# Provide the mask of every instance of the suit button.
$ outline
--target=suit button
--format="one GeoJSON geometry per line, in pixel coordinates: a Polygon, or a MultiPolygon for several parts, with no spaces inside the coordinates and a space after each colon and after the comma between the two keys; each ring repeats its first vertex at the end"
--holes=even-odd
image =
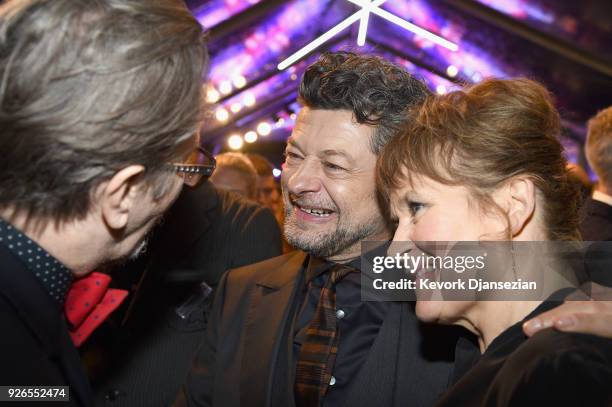
{"type": "Polygon", "coordinates": [[[329,385],[332,386],[334,386],[336,383],[336,379],[333,375],[330,380],[330,381],[329,385]]]}
{"type": "Polygon", "coordinates": [[[336,311],[336,316],[339,320],[340,319],[344,318],[346,314],[345,313],[342,309],[340,309],[336,311]]]}
{"type": "Polygon", "coordinates": [[[111,390],[106,394],[105,399],[109,401],[115,401],[121,394],[120,390],[116,389],[112,389],[114,390],[111,390]]]}

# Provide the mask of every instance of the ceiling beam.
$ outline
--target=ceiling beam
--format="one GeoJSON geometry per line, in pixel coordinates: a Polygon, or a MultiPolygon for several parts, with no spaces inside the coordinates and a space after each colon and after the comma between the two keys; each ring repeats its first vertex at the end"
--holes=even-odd
{"type": "MultiPolygon", "coordinates": [[[[285,73],[285,71],[279,71],[275,66],[274,68],[251,80],[243,87],[239,89],[235,89],[230,93],[220,98],[216,103],[220,104],[232,98],[237,95],[246,91],[258,85],[263,82],[268,80],[277,75],[285,73]]],[[[348,37],[345,35],[334,39],[327,43],[327,49],[330,49],[342,41],[346,40],[348,37]]],[[[314,51],[305,56],[300,61],[296,62],[293,66],[299,65],[301,61],[308,59],[312,55],[322,51],[320,50],[314,50],[314,51]]]]}
{"type": "Polygon", "coordinates": [[[458,76],[452,77],[447,74],[445,70],[439,68],[429,63],[425,62],[425,60],[415,56],[411,56],[392,47],[383,43],[377,41],[372,37],[368,38],[368,43],[374,46],[376,50],[381,50],[387,53],[392,54],[412,63],[417,66],[451,82],[462,85],[466,84],[465,80],[458,76]]]}
{"type": "Polygon", "coordinates": [[[234,116],[227,122],[221,126],[202,129],[202,137],[210,140],[214,140],[228,133],[239,129],[252,122],[256,121],[263,116],[268,114],[272,114],[272,111],[280,109],[280,108],[293,102],[297,96],[297,89],[292,86],[283,91],[277,93],[273,96],[263,101],[250,109],[244,110],[234,116]]]}
{"type": "Polygon", "coordinates": [[[612,76],[612,61],[608,58],[597,55],[585,49],[563,40],[552,35],[536,29],[525,23],[482,4],[474,0],[441,0],[441,2],[448,5],[469,15],[477,18],[538,45],[564,57],[608,76],[612,76]]]}
{"type": "Polygon", "coordinates": [[[287,3],[286,1],[280,0],[263,0],[224,21],[223,21],[208,30],[207,37],[208,41],[212,42],[242,28],[255,25],[261,22],[264,17],[287,3]]]}

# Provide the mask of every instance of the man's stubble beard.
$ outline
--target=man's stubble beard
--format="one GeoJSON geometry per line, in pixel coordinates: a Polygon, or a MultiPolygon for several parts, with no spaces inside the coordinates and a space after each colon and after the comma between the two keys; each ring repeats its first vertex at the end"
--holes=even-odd
{"type": "Polygon", "coordinates": [[[320,233],[315,236],[305,236],[311,232],[305,231],[298,226],[291,215],[292,211],[296,211],[295,207],[291,208],[285,207],[285,213],[284,232],[285,238],[290,245],[311,255],[319,258],[326,259],[337,255],[350,248],[369,237],[373,236],[383,231],[384,227],[380,219],[372,219],[360,225],[351,225],[339,219],[335,230],[320,233]]]}

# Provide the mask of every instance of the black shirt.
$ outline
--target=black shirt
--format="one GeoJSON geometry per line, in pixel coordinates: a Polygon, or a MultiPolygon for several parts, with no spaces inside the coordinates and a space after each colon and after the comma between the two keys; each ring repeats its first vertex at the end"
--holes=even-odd
{"type": "MultiPolygon", "coordinates": [[[[336,284],[336,310],[340,312],[338,320],[339,342],[337,355],[332,374],[333,378],[321,405],[327,407],[344,405],[347,397],[351,390],[352,379],[356,377],[366,358],[383,322],[389,306],[388,302],[361,302],[361,274],[354,272],[347,275],[336,284]]],[[[329,277],[329,270],[333,267],[334,263],[322,261],[311,256],[308,263],[303,291],[303,300],[296,316],[293,347],[295,367],[297,363],[301,346],[304,341],[306,330],[315,313],[321,290],[329,277]],[[306,290],[309,279],[314,279],[311,290],[306,290]]],[[[359,270],[361,262],[359,257],[347,265],[359,270]]]]}
{"type": "Polygon", "coordinates": [[[461,338],[457,344],[454,376],[455,384],[442,398],[436,406],[529,406],[533,405],[554,406],[612,406],[612,340],[589,335],[558,332],[552,329],[545,330],[527,339],[522,330],[523,322],[562,304],[559,300],[544,302],[522,321],[508,328],[495,339],[481,356],[476,342],[461,338]]]}
{"type": "Polygon", "coordinates": [[[4,245],[25,264],[26,268],[33,273],[44,287],[46,292],[56,301],[60,308],[64,305],[65,298],[73,278],[71,271],[37,244],[17,229],[7,222],[0,218],[0,244],[4,245]]]}

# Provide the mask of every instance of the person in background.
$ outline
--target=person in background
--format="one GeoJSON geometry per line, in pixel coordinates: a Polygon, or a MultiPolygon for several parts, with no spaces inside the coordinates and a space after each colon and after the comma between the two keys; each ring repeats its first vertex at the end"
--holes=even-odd
{"type": "Polygon", "coordinates": [[[584,241],[612,241],[612,106],[600,112],[589,121],[586,145],[586,156],[589,164],[598,177],[598,181],[592,196],[587,199],[583,207],[582,222],[579,227],[584,241]]]}
{"type": "MultiPolygon", "coordinates": [[[[281,194],[273,173],[274,166],[266,158],[259,154],[246,154],[255,167],[257,172],[257,201],[262,205],[272,210],[281,228],[284,226],[284,208],[281,194]]],[[[283,253],[287,253],[293,249],[283,237],[283,253]]]]}
{"type": "Polygon", "coordinates": [[[0,232],[0,384],[16,386],[69,386],[69,406],[93,406],[92,391],[74,343],[80,343],[123,297],[101,292],[103,301],[64,302],[105,287],[109,280],[102,274],[90,273],[112,262],[139,255],[150,229],[157,224],[185,185],[195,185],[211,169],[189,159],[197,155],[195,136],[203,118],[201,77],[207,61],[202,29],[182,1],[109,0],[87,1],[57,0],[9,0],[0,6],[0,232]],[[79,285],[79,292],[68,289],[79,285]]]}
{"type": "MultiPolygon", "coordinates": [[[[273,164],[260,154],[247,154],[247,156],[254,166],[257,173],[257,182],[256,187],[257,201],[262,205],[269,208],[275,213],[282,214],[282,201],[280,191],[273,174],[273,164]]],[[[278,222],[282,224],[282,218],[280,218],[278,222]]]]}
{"type": "MultiPolygon", "coordinates": [[[[576,242],[580,240],[578,216],[579,193],[568,177],[563,149],[558,140],[559,118],[547,90],[538,83],[525,79],[500,80],[488,79],[465,90],[431,98],[415,110],[413,118],[401,135],[386,146],[378,162],[378,179],[385,196],[389,197],[392,216],[399,223],[393,240],[418,246],[424,242],[532,242],[534,248],[541,241],[576,242]]],[[[490,266],[486,273],[500,273],[509,267],[513,276],[528,281],[546,272],[547,285],[538,288],[545,298],[537,299],[532,295],[522,300],[506,301],[497,300],[490,294],[483,300],[474,299],[461,301],[435,300],[417,288],[416,314],[422,321],[463,326],[477,337],[477,345],[461,338],[457,346],[452,385],[436,406],[527,406],[538,405],[571,406],[580,405],[609,406],[612,401],[612,340],[589,335],[559,332],[549,329],[529,338],[524,337],[521,326],[527,319],[560,305],[565,297],[572,292],[569,274],[560,275],[555,268],[543,270],[541,263],[533,270],[533,262],[523,250],[516,254],[508,249],[511,258],[490,266]]]]}
{"type": "Polygon", "coordinates": [[[567,168],[568,170],[569,181],[575,184],[578,188],[580,192],[582,202],[592,195],[593,185],[586,170],[578,164],[568,162],[567,168]]]}
{"type": "Polygon", "coordinates": [[[254,166],[245,154],[236,152],[227,152],[216,156],[217,167],[210,180],[217,189],[233,192],[253,201],[257,201],[257,172],[254,166]]]}

